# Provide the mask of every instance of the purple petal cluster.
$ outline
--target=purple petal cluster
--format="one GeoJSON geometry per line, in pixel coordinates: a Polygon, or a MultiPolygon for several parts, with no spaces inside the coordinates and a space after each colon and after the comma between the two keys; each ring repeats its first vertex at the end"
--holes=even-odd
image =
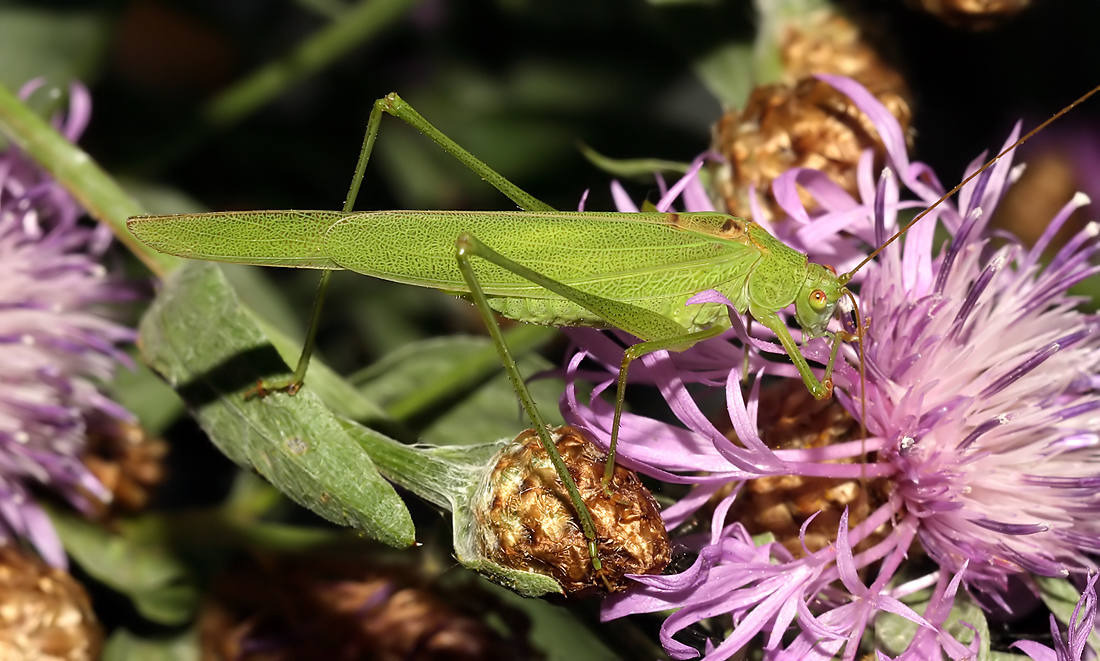
{"type": "MultiPolygon", "coordinates": [[[[0,152],[0,400],[0,544],[13,537],[27,538],[51,565],[65,566],[65,555],[53,528],[32,492],[42,488],[56,492],[78,508],[88,508],[93,501],[109,501],[110,495],[81,462],[89,429],[110,419],[130,420],[130,413],[97,391],[97,384],[111,379],[119,363],[128,361],[115,345],[134,340],[134,332],[103,317],[98,307],[132,297],[128,290],[111,281],[98,260],[112,239],[107,228],[78,225],[83,211],[64,189],[14,146],[0,152]]],[[[71,141],[80,136],[90,117],[90,98],[85,88],[73,85],[68,115],[54,124],[71,141]]],[[[33,82],[22,90],[24,98],[37,88],[33,82]]]]}
{"type": "MultiPolygon", "coordinates": [[[[846,345],[836,371],[837,398],[867,428],[867,439],[799,450],[771,450],[757,436],[760,378],[745,396],[742,385],[743,353],[737,345],[713,340],[680,355],[650,354],[630,374],[657,385],[681,425],[625,414],[618,447],[626,465],[666,481],[696,485],[691,494],[664,512],[670,529],[685,521],[728,485],[777,474],[881,480],[886,500],[865,519],[849,527],[846,513],[832,546],[794,558],[776,543],[755,544],[740,524],[725,521],[732,495],[714,513],[710,535],[680,541],[699,556],[690,570],[674,576],[637,577],[640,589],[607,600],[605,618],[674,609],[662,627],[662,641],[673,658],[692,658],[700,653],[672,637],[687,627],[722,614],[733,619],[730,637],[702,651],[708,660],[730,658],[751,644],[764,647],[764,659],[855,659],[864,633],[880,611],[898,614],[919,625],[902,659],[968,658],[976,652],[977,638],[965,646],[942,629],[960,587],[987,606],[1014,613],[1028,607],[1008,589],[1034,575],[1063,577],[1096,569],[1091,556],[1100,550],[1100,445],[1096,425],[1100,408],[1100,324],[1097,317],[1080,311],[1068,288],[1098,271],[1089,262],[1099,247],[1094,223],[1067,242],[1046,265],[1040,259],[1072,212],[1089,201],[1079,194],[1054,217],[1039,242],[1031,248],[988,229],[988,220],[1020,171],[1007,156],[978,176],[854,276],[861,315],[870,320],[865,339],[866,388],[861,391],[856,347],[846,345]],[[723,388],[736,444],[703,413],[688,388],[691,383],[723,388]],[[910,611],[899,598],[930,586],[934,595],[921,615],[910,611]],[[915,542],[936,565],[917,578],[908,557],[915,542]],[[951,237],[944,247],[933,246],[937,224],[951,237]]],[[[788,216],[767,229],[817,262],[850,270],[897,229],[899,211],[927,207],[946,190],[928,165],[910,161],[900,126],[879,102],[853,80],[821,75],[872,119],[887,149],[887,167],[876,176],[872,153],[860,160],[858,200],[812,169],[794,169],[773,182],[773,194],[788,216]],[[816,200],[813,211],[802,206],[799,187],[816,200]]],[[[616,370],[622,351],[610,338],[589,330],[573,334],[579,348],[567,371],[600,381],[593,398],[583,402],[571,386],[562,401],[566,416],[606,445],[610,437],[611,406],[597,397],[613,379],[580,369],[584,358],[616,370]]],[[[778,352],[773,340],[754,327],[751,335],[735,320],[734,334],[750,347],[751,372],[798,379],[790,364],[760,359],[760,352],[778,352]]],[[[656,205],[663,210],[679,199],[687,211],[712,209],[698,174],[703,158],[656,205]]],[[[823,362],[829,354],[824,339],[803,346],[806,357],[823,362]]],[[[620,211],[636,210],[616,186],[620,211]]],[[[692,301],[721,300],[715,292],[705,292],[692,301]]],[[[967,171],[976,171],[986,157],[980,156],[967,171]]]]}

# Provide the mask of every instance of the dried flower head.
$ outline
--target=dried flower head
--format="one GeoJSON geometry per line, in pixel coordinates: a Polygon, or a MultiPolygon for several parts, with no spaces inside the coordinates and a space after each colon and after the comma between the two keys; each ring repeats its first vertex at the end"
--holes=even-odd
{"type": "MultiPolygon", "coordinates": [[[[110,242],[110,232],[104,227],[88,228],[77,223],[83,211],[57,183],[12,145],[0,154],[0,363],[5,367],[0,375],[0,541],[13,536],[27,537],[50,564],[64,566],[65,556],[54,530],[31,493],[32,485],[54,490],[81,510],[90,511],[95,501],[107,501],[111,496],[81,462],[90,426],[97,420],[130,420],[129,413],[98,392],[97,385],[110,379],[119,363],[129,363],[116,344],[133,341],[134,332],[103,317],[98,308],[131,297],[130,291],[112,282],[98,260],[110,242]]],[[[70,111],[59,127],[66,137],[74,141],[88,121],[90,104],[86,90],[78,85],[72,87],[70,111]]],[[[24,97],[37,87],[33,83],[23,90],[24,97]]]]}
{"type": "Polygon", "coordinates": [[[1031,0],[907,0],[908,4],[926,11],[950,26],[965,28],[977,31],[995,28],[1031,5],[1031,0]]]}
{"type": "MultiPolygon", "coordinates": [[[[839,520],[847,510],[850,524],[859,523],[876,507],[882,504],[875,485],[855,477],[848,478],[808,475],[773,475],[747,480],[729,515],[731,519],[741,522],[751,535],[770,533],[795,557],[820,550],[834,543],[839,520]]],[[[859,424],[836,399],[815,401],[801,380],[786,379],[761,391],[759,406],[767,414],[761,417],[759,435],[767,446],[776,450],[805,450],[828,447],[860,439],[859,424]]],[[[712,500],[718,502],[730,493],[731,486],[718,492],[712,500]]],[[[862,461],[860,457],[844,457],[832,461],[843,463],[862,461]]]]}
{"type": "Polygon", "coordinates": [[[782,81],[788,84],[795,84],[818,73],[826,72],[859,80],[893,111],[906,104],[907,86],[903,78],[866,40],[860,28],[848,18],[830,8],[801,14],[797,18],[784,24],[779,46],[782,66],[782,81]],[[882,93],[889,93],[887,99],[880,98],[882,93]]]}
{"type": "Polygon", "coordinates": [[[12,660],[31,659],[46,661],[91,661],[98,659],[103,640],[103,631],[92,609],[90,600],[82,585],[65,572],[47,565],[38,559],[20,550],[17,545],[0,545],[0,659],[12,660]]]}
{"type": "Polygon", "coordinates": [[[606,457],[578,430],[565,426],[551,430],[551,435],[592,516],[598,539],[598,556],[603,566],[599,573],[594,569],[586,540],[568,496],[534,430],[525,431],[503,451],[475,502],[481,549],[484,556],[503,566],[550,575],[570,594],[598,587],[616,592],[631,585],[625,575],[660,573],[671,559],[669,541],[655,500],[633,471],[616,465],[609,496],[602,484],[606,457]]]}
{"type": "MultiPolygon", "coordinates": [[[[727,112],[715,126],[715,149],[726,161],[717,167],[716,186],[730,214],[750,217],[750,190],[767,191],[773,180],[792,167],[806,167],[821,171],[852,194],[856,192],[856,165],[863,150],[871,146],[880,158],[885,154],[871,123],[846,97],[812,76],[823,71],[848,76],[859,81],[887,106],[906,131],[910,120],[909,93],[902,77],[886,63],[862,39],[858,28],[841,15],[820,11],[783,25],[779,48],[783,77],[777,82],[755,88],[743,109],[727,112]]],[[[768,199],[770,212],[778,213],[773,197],[768,199]]],[[[802,202],[812,205],[812,198],[806,195],[802,202]]]]}
{"type": "Polygon", "coordinates": [[[164,440],[147,436],[144,429],[135,423],[112,419],[92,426],[88,438],[88,446],[82,461],[111,495],[110,503],[95,503],[101,506],[100,515],[106,517],[118,513],[136,513],[144,510],[153,492],[161,483],[165,476],[164,460],[169,447],[164,440]]]}
{"type": "Polygon", "coordinates": [[[219,576],[199,617],[199,631],[204,660],[290,661],[294,659],[377,659],[381,661],[470,661],[539,658],[526,639],[528,625],[521,614],[513,612],[469,584],[451,590],[427,580],[415,566],[399,565],[313,554],[308,557],[266,557],[242,562],[219,576]],[[505,626],[490,626],[484,616],[491,615],[505,626]]]}

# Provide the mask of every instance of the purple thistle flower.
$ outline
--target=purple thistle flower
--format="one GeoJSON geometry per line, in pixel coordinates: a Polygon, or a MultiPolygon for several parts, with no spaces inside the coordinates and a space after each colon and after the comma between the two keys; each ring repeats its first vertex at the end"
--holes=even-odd
{"type": "MultiPolygon", "coordinates": [[[[96,307],[132,297],[127,290],[111,282],[98,260],[112,239],[106,226],[82,227],[76,222],[84,212],[62,187],[14,146],[0,153],[0,366],[0,531],[0,544],[13,537],[27,538],[50,564],[64,568],[67,561],[56,532],[31,493],[32,487],[54,490],[80,510],[89,510],[92,503],[110,501],[111,495],[81,462],[88,429],[109,419],[130,420],[130,413],[98,392],[95,384],[111,379],[118,364],[130,362],[114,345],[134,340],[134,332],[97,314],[96,307]]],[[[83,86],[73,84],[68,117],[54,124],[70,140],[76,140],[88,122],[91,99],[83,86]]],[[[26,99],[41,83],[34,81],[23,88],[20,95],[26,99]]]]}
{"type": "MultiPolygon", "coordinates": [[[[819,550],[795,558],[773,543],[755,546],[742,525],[724,521],[733,495],[714,513],[710,537],[679,540],[699,555],[692,569],[676,576],[637,577],[641,589],[607,599],[603,617],[677,609],[662,626],[662,641],[673,658],[697,657],[698,652],[672,638],[677,630],[723,613],[734,621],[731,637],[706,652],[706,659],[728,659],[754,640],[762,640],[766,659],[856,658],[862,636],[879,611],[896,613],[920,625],[901,659],[968,658],[977,652],[977,637],[965,646],[942,629],[961,586],[980,602],[1010,612],[1028,606],[1008,597],[1010,583],[1036,575],[1062,577],[1096,568],[1089,555],[1100,551],[1100,458],[1095,420],[1100,409],[1100,327],[1096,316],[1079,312],[1067,288],[1098,271],[1087,262],[1099,247],[1094,223],[1064,246],[1044,268],[1039,259],[1066,218],[1089,200],[1080,194],[1062,208],[1034,248],[988,231],[987,224],[1005,190],[1019,175],[1008,156],[964,187],[955,201],[945,202],[855,276],[861,314],[871,319],[865,340],[867,439],[803,449],[772,450],[757,436],[760,378],[745,397],[742,392],[743,352],[732,343],[706,342],[680,355],[652,354],[635,363],[630,376],[656,384],[684,427],[624,413],[619,454],[627,466],[667,481],[698,485],[689,495],[664,512],[670,530],[686,520],[728,483],[784,475],[884,481],[885,502],[849,529],[846,511],[833,544],[819,550]],[[739,443],[732,442],[705,416],[686,387],[693,383],[725,388],[728,414],[739,443]],[[939,568],[915,580],[905,558],[915,540],[939,568]],[[932,585],[935,594],[921,617],[904,606],[898,598],[932,585]],[[953,238],[937,255],[932,248],[937,219],[953,238]],[[836,463],[837,459],[859,459],[872,452],[873,463],[836,463]],[[865,586],[857,571],[869,571],[872,582],[865,586]]],[[[895,230],[898,210],[926,207],[945,191],[928,165],[910,161],[898,122],[868,92],[850,79],[822,74],[821,78],[846,94],[872,119],[887,148],[889,168],[875,178],[869,152],[860,163],[858,201],[815,170],[794,169],[773,182],[773,195],[789,217],[767,229],[816,261],[849,270],[895,230]],[[818,202],[813,212],[802,207],[796,183],[818,202]],[[917,196],[915,200],[901,200],[899,181],[917,196]]],[[[579,347],[567,373],[600,380],[592,399],[583,404],[570,382],[562,402],[567,419],[607,445],[612,407],[597,397],[614,379],[579,369],[584,357],[616,370],[622,350],[604,334],[580,330],[572,334],[579,347]]],[[[799,379],[791,364],[761,359],[760,353],[780,351],[757,325],[751,338],[735,318],[734,334],[750,347],[751,372],[799,379]]],[[[854,417],[862,419],[857,349],[845,346],[846,364],[836,364],[837,397],[854,417]]],[[[686,210],[712,210],[697,174],[702,159],[656,205],[662,211],[681,198],[686,210]]],[[[807,357],[823,363],[829,355],[825,340],[814,340],[802,348],[807,357]]],[[[725,301],[714,291],[702,293],[691,301],[725,301]]],[[[620,210],[635,209],[615,187],[620,210]]]]}

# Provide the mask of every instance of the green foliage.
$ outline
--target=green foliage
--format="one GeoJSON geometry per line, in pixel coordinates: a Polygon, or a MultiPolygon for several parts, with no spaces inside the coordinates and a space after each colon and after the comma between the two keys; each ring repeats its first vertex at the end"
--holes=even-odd
{"type": "Polygon", "coordinates": [[[197,632],[192,629],[177,635],[157,637],[141,637],[125,629],[118,629],[108,639],[103,651],[102,661],[192,661],[200,657],[200,652],[197,632]]]}
{"type": "MultiPolygon", "coordinates": [[[[1061,625],[1064,630],[1068,630],[1072,619],[1073,613],[1081,598],[1081,594],[1069,579],[1035,576],[1034,579],[1038,585],[1043,602],[1061,625]]],[[[1090,632],[1088,638],[1088,646],[1100,654],[1100,638],[1094,627],[1090,632]]]]}
{"type": "Polygon", "coordinates": [[[287,369],[252,317],[229,288],[215,265],[192,262],[171,277],[141,324],[142,346],[147,359],[181,395],[197,420],[220,450],[240,465],[255,469],[287,495],[328,520],[360,529],[374,538],[394,546],[410,546],[414,541],[413,524],[401,499],[378,473],[368,455],[344,432],[339,421],[314,393],[307,389],[292,398],[282,393],[246,400],[243,394],[261,379],[274,377],[287,369]]]}
{"type": "Polygon", "coordinates": [[[138,612],[151,621],[166,625],[181,625],[193,617],[200,595],[187,564],[158,537],[153,520],[131,521],[119,526],[119,532],[113,533],[101,526],[70,514],[54,511],[51,518],[68,553],[89,575],[131,599],[138,612]]]}
{"type": "MultiPolygon", "coordinates": [[[[990,656],[990,630],[983,610],[962,590],[956,595],[952,609],[942,629],[964,645],[969,645],[975,635],[979,636],[979,648],[976,661],[991,661],[994,657],[990,656]]],[[[919,625],[901,616],[886,612],[881,612],[875,617],[874,628],[874,640],[876,649],[895,657],[905,651],[916,633],[919,625]]],[[[925,613],[932,592],[927,589],[904,600],[908,606],[921,615],[925,613]]]]}
{"type": "Polygon", "coordinates": [[[44,77],[50,84],[65,87],[73,79],[89,80],[97,74],[108,43],[110,24],[102,13],[91,11],[66,11],[57,9],[8,6],[0,5],[0,83],[16,90],[31,79],[44,77]]]}

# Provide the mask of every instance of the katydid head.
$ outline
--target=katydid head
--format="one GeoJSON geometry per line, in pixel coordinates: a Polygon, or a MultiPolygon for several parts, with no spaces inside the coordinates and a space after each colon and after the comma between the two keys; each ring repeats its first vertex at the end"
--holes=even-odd
{"type": "Polygon", "coordinates": [[[837,275],[833,268],[819,264],[811,263],[807,265],[806,278],[795,300],[795,316],[799,326],[803,329],[805,339],[811,339],[823,335],[840,299],[846,292],[847,279],[837,275]]]}

